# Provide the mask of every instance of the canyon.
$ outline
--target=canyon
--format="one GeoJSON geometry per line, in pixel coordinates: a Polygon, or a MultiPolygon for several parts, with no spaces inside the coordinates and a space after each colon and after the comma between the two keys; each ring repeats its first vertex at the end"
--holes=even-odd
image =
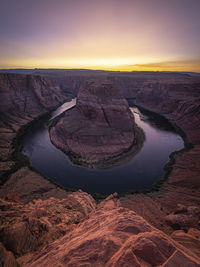
{"type": "Polygon", "coordinates": [[[15,164],[11,158],[11,155],[13,151],[13,140],[16,136],[17,133],[22,126],[26,125],[35,118],[43,114],[53,108],[64,102],[68,97],[63,93],[59,87],[50,80],[46,78],[40,76],[36,76],[16,74],[0,74],[0,92],[1,96],[0,117],[0,144],[1,148],[0,153],[0,171],[1,175],[2,175],[11,168],[12,168],[15,164]]]}
{"type": "Polygon", "coordinates": [[[199,252],[200,240],[200,134],[200,77],[188,74],[139,72],[127,73],[78,71],[53,73],[15,74],[0,74],[1,114],[1,127],[0,132],[2,185],[0,189],[0,210],[1,214],[0,231],[0,246],[1,264],[7,266],[144,266],[180,266],[184,262],[186,266],[200,266],[199,252]],[[14,150],[13,141],[22,126],[27,124],[37,117],[42,115],[70,98],[72,93],[76,97],[79,88],[88,80],[95,77],[110,81],[120,88],[121,92],[127,100],[133,102],[137,105],[162,115],[184,131],[186,149],[173,155],[173,164],[168,170],[168,178],[157,191],[146,194],[133,194],[117,199],[117,194],[113,194],[105,200],[97,204],[90,195],[81,191],[73,192],[68,192],[47,180],[13,155],[14,150]],[[20,235],[21,231],[25,232],[24,237],[20,235]]]}

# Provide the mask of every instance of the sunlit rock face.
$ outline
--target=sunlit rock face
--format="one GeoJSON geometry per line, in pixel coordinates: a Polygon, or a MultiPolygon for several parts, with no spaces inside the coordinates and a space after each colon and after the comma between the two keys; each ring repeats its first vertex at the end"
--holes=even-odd
{"type": "Polygon", "coordinates": [[[124,98],[120,91],[111,81],[103,80],[89,80],[81,87],[77,97],[77,104],[75,108],[65,113],[65,114],[58,122],[55,127],[52,127],[50,133],[51,139],[54,144],[65,152],[71,154],[76,159],[87,164],[94,164],[100,161],[117,156],[130,148],[134,142],[134,117],[130,110],[127,102],[124,98]]]}
{"type": "Polygon", "coordinates": [[[27,267],[52,266],[88,266],[111,267],[124,266],[128,267],[161,266],[165,267],[186,266],[199,266],[199,260],[194,256],[188,256],[189,251],[180,247],[162,232],[154,228],[134,212],[128,209],[122,208],[119,201],[115,197],[114,193],[98,205],[96,210],[89,214],[89,218],[80,223],[68,233],[28,259],[23,266],[27,267]]]}
{"type": "MultiPolygon", "coordinates": [[[[60,199],[52,197],[45,200],[38,199],[25,204],[21,202],[19,198],[16,199],[17,193],[12,192],[4,199],[0,199],[0,239],[7,250],[11,251],[18,256],[33,252],[57,239],[73,229],[75,225],[82,221],[89,216],[89,213],[96,209],[96,201],[88,194],[79,190],[79,191],[66,195],[66,198],[60,199]]],[[[4,254],[8,254],[3,250],[0,242],[0,255],[4,251],[4,254]]],[[[5,266],[16,266],[14,265],[2,265],[5,266]]]]}

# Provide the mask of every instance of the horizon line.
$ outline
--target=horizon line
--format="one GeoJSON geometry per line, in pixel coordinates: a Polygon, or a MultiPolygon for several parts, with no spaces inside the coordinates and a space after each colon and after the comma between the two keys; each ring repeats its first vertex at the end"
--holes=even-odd
{"type": "Polygon", "coordinates": [[[66,68],[56,67],[58,68],[53,67],[47,68],[41,67],[30,68],[18,67],[12,68],[12,67],[10,68],[0,68],[0,71],[13,70],[72,70],[76,71],[80,70],[85,71],[97,71],[114,72],[129,72],[127,73],[136,72],[167,72],[190,73],[199,73],[200,75],[200,71],[181,70],[118,70],[102,69],[78,68],[66,68]]]}

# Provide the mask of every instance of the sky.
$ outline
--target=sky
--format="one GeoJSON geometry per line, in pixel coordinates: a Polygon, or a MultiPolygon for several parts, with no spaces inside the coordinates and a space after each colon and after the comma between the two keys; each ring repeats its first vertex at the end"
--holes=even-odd
{"type": "Polygon", "coordinates": [[[0,0],[0,68],[82,68],[130,71],[136,70],[173,71],[193,71],[200,72],[200,0],[0,0]]]}

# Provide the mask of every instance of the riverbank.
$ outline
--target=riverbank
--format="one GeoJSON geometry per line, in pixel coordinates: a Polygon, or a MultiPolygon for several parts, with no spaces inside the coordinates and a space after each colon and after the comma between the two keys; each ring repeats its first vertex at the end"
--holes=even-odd
{"type": "MultiPolygon", "coordinates": [[[[10,146],[10,154],[7,155],[7,159],[2,162],[10,167],[5,170],[0,170],[2,172],[0,181],[0,185],[2,185],[9,179],[10,175],[14,173],[20,169],[21,168],[26,166],[31,170],[36,172],[39,173],[38,169],[37,171],[33,166],[31,166],[29,158],[26,155],[22,154],[22,144],[21,142],[23,137],[26,133],[34,124],[40,120],[47,118],[51,112],[61,105],[63,104],[61,103],[58,104],[48,111],[38,115],[36,117],[29,120],[26,120],[26,123],[19,126],[15,133],[10,141],[11,145],[10,146]]],[[[69,102],[71,98],[67,98],[62,102],[64,103],[68,100],[69,102]]],[[[44,178],[48,179],[47,177],[44,178]]]]}
{"type": "MultiPolygon", "coordinates": [[[[63,149],[59,149],[61,150],[69,157],[73,164],[79,165],[90,168],[101,169],[108,169],[117,166],[119,166],[127,162],[137,154],[141,149],[145,140],[145,134],[143,130],[135,124],[133,129],[135,136],[133,144],[126,150],[121,153],[111,157],[105,158],[107,159],[100,160],[97,162],[89,162],[83,158],[81,158],[78,154],[74,153],[71,151],[67,152],[63,149]]],[[[64,115],[64,113],[70,111],[68,110],[67,110],[57,117],[51,120],[49,124],[48,123],[49,132],[52,127],[55,127],[58,122],[64,115]]]]}
{"type": "MultiPolygon", "coordinates": [[[[66,239],[62,239],[63,250],[71,250],[66,259],[66,252],[60,262],[73,259],[71,252],[75,253],[79,258],[83,251],[83,260],[87,254],[90,259],[101,259],[104,254],[115,260],[122,259],[123,263],[130,259],[130,249],[137,252],[131,255],[131,259],[135,259],[136,254],[140,252],[139,260],[144,256],[151,260],[157,260],[160,256],[160,248],[163,248],[163,257],[167,264],[176,264],[183,262],[187,265],[196,263],[188,262],[187,253],[192,258],[198,260],[200,231],[199,221],[200,215],[200,182],[199,175],[200,171],[199,112],[199,99],[194,93],[193,84],[188,92],[182,93],[182,85],[178,86],[181,101],[177,102],[176,94],[169,97],[165,95],[162,99],[154,102],[150,105],[148,101],[156,98],[152,91],[160,97],[162,89],[156,84],[148,87],[153,91],[147,88],[146,99],[144,94],[140,96],[146,103],[146,108],[155,107],[157,113],[163,114],[162,105],[169,107],[173,110],[167,115],[170,120],[184,130],[194,147],[188,151],[174,155],[173,168],[167,180],[157,192],[145,194],[135,194],[116,200],[116,194],[112,195],[105,201],[100,203],[95,211],[83,218],[86,222],[80,223],[81,215],[80,203],[84,208],[90,208],[90,197],[87,193],[83,193],[86,197],[86,201],[79,197],[82,193],[77,192],[72,196],[79,198],[79,204],[69,198],[65,197],[66,192],[50,183],[38,174],[25,167],[21,168],[10,177],[0,190],[0,197],[6,197],[8,201],[1,200],[1,227],[6,230],[1,232],[3,242],[6,248],[3,255],[11,255],[6,250],[13,251],[16,257],[23,255],[19,261],[21,265],[35,255],[35,250],[41,250],[41,244],[52,243],[46,250],[42,250],[42,256],[49,258],[48,252],[54,248],[53,255],[59,256],[58,249],[51,241],[67,234],[66,239]],[[158,239],[160,232],[153,228],[151,233],[145,225],[144,219],[158,229],[166,233],[170,238],[165,235],[158,239]],[[119,234],[127,237],[127,233],[133,237],[132,243],[127,243],[124,239],[119,243],[118,238],[119,234]],[[69,246],[72,236],[79,239],[81,243],[73,242],[76,247],[69,246]],[[166,259],[166,252],[175,244],[171,254],[166,259]],[[13,189],[20,193],[21,201],[14,192],[9,194],[13,189]],[[88,241],[88,231],[96,234],[88,241]],[[157,256],[152,258],[152,253],[149,254],[149,244],[153,244],[150,250],[157,256]],[[110,255],[111,247],[116,249],[117,253],[110,255]],[[63,204],[57,199],[64,198],[63,204]],[[21,202],[26,202],[29,206],[24,206],[21,202]],[[170,106],[170,102],[175,99],[174,103],[170,106]],[[37,244],[41,238],[43,243],[37,244]],[[69,212],[75,210],[74,215],[69,212]],[[79,250],[86,247],[86,251],[79,250]],[[192,91],[194,99],[190,96],[192,91]],[[117,203],[117,211],[114,203],[117,203]],[[58,230],[55,232],[55,224],[58,230]],[[170,241],[166,245],[166,239],[170,241]],[[154,241],[159,245],[156,247],[154,241]],[[105,226],[101,224],[105,221],[105,226]],[[45,203],[42,199],[46,199],[45,203]]],[[[11,140],[14,136],[18,125],[23,121],[31,120],[34,116],[28,118],[23,113],[17,113],[16,107],[11,108],[20,117],[16,116],[11,128],[4,128],[3,134],[11,140]]],[[[2,140],[2,146],[6,145],[5,136],[2,140]]],[[[153,261],[146,264],[155,265],[153,261]]],[[[51,259],[58,262],[55,256],[51,259]]],[[[167,85],[164,91],[171,87],[167,85]]],[[[177,88],[172,88],[172,93],[177,88]]],[[[44,265],[44,260],[41,265],[44,265]]]]}
{"type": "MultiPolygon", "coordinates": [[[[153,184],[152,188],[148,189],[135,190],[131,190],[127,193],[132,194],[146,194],[156,192],[158,192],[167,180],[171,173],[175,164],[175,160],[176,156],[188,151],[194,148],[194,146],[190,141],[187,136],[185,132],[167,117],[163,114],[156,113],[156,112],[143,106],[136,104],[135,104],[134,100],[130,99],[128,99],[129,104],[133,106],[138,108],[142,111],[148,114],[150,114],[154,117],[157,117],[161,119],[165,119],[167,123],[169,123],[177,134],[181,136],[184,142],[184,148],[180,150],[174,151],[169,155],[169,159],[167,163],[164,166],[165,173],[163,177],[159,179],[153,184]]],[[[122,198],[125,195],[121,195],[122,198]]]]}
{"type": "MultiPolygon", "coordinates": [[[[40,173],[37,169],[32,166],[28,157],[22,153],[22,140],[24,136],[31,127],[36,123],[41,120],[48,119],[50,114],[60,106],[63,104],[60,103],[47,112],[44,113],[37,116],[30,121],[20,127],[16,132],[15,136],[12,141],[12,152],[8,158],[8,162],[12,162],[11,167],[2,174],[1,177],[0,198],[5,198],[11,192],[16,191],[20,199],[23,203],[27,203],[35,199],[40,199],[44,200],[52,197],[56,197],[59,199],[65,198],[69,192],[73,192],[73,189],[63,189],[60,185],[56,183],[52,180],[40,173]]],[[[63,103],[71,100],[71,98],[67,98],[63,103]]]]}
{"type": "Polygon", "coordinates": [[[11,74],[6,73],[4,74],[0,74],[0,93],[1,97],[0,116],[0,175],[5,177],[7,172],[12,168],[15,163],[10,159],[13,152],[12,144],[13,140],[16,136],[19,129],[31,121],[35,118],[45,113],[54,108],[65,101],[69,97],[63,92],[62,92],[60,87],[55,84],[52,80],[46,77],[36,76],[31,75],[11,74]]]}
{"type": "MultiPolygon", "coordinates": [[[[120,163],[121,159],[123,159],[123,164],[125,164],[125,161],[129,161],[137,152],[139,152],[143,145],[145,139],[144,132],[139,128],[135,125],[136,132],[136,136],[135,143],[132,150],[131,151],[127,151],[125,155],[120,155],[118,159],[118,162],[115,162],[116,165],[120,163]]],[[[130,189],[134,187],[129,186],[126,191],[122,194],[123,193],[119,194],[122,198],[125,194],[125,192],[135,194],[140,193],[147,193],[151,192],[158,191],[158,187],[157,185],[152,188],[145,189],[141,190],[135,189],[130,189]]],[[[99,201],[100,200],[105,198],[108,194],[96,193],[92,193],[93,197],[99,201]]],[[[105,168],[105,164],[107,164],[106,167],[108,167],[108,163],[111,165],[113,166],[113,159],[112,159],[108,162],[109,163],[102,162],[103,166],[102,165],[100,166],[105,168]]],[[[57,182],[53,181],[48,175],[44,178],[46,178],[56,185],[56,187],[60,186],[57,182]]],[[[68,187],[70,186],[64,188],[64,190],[70,191],[74,191],[75,190],[73,186],[68,187]]],[[[31,170],[36,171],[41,177],[42,175],[39,171],[34,168],[32,168],[29,163],[29,165],[31,170]]],[[[43,143],[45,139],[46,141],[48,136],[44,137],[44,140],[38,140],[37,144],[43,143]]],[[[61,115],[62,118],[63,114],[61,114],[52,121],[53,124],[55,119],[56,122],[61,115]]],[[[48,143],[44,143],[45,147],[48,146],[48,143]]],[[[159,186],[161,185],[160,181],[158,181],[159,186]]],[[[115,178],[113,182],[116,181],[116,177],[112,177],[115,178]]],[[[68,173],[67,169],[64,173],[68,173]]],[[[82,169],[81,174],[82,175],[83,173],[84,169],[83,171],[82,169]]],[[[109,174],[109,176],[114,174],[107,173],[109,174]]],[[[55,154],[56,151],[51,152],[55,154]]],[[[52,167],[53,165],[50,162],[50,164],[52,167]]],[[[30,140],[28,138],[28,144],[30,140]]],[[[87,188],[83,190],[87,191],[87,188]]],[[[69,180],[70,178],[65,177],[69,180]]],[[[47,164],[49,166],[49,161],[47,164]]],[[[34,122],[37,124],[37,121],[34,122]]],[[[67,159],[63,159],[64,161],[67,159]]],[[[58,172],[61,170],[57,170],[58,172]]],[[[103,174],[99,176],[101,176],[104,174],[102,173],[103,174]]],[[[89,183],[84,182],[87,184],[89,183]]],[[[34,125],[34,124],[35,123],[31,124],[34,125]]],[[[40,147],[37,148],[40,149],[40,147]]],[[[42,150],[41,153],[43,153],[42,150]]],[[[94,174],[95,173],[91,174],[94,175],[94,174]]],[[[117,173],[118,175],[118,170],[117,173]]],[[[94,181],[94,176],[93,179],[94,181]]],[[[80,188],[82,187],[77,187],[80,188]]]]}
{"type": "MultiPolygon", "coordinates": [[[[167,171],[164,179],[156,185],[156,189],[154,193],[130,195],[120,199],[123,206],[133,210],[144,218],[157,228],[168,234],[172,234],[173,237],[177,235],[173,231],[176,229],[183,229],[186,233],[191,228],[200,229],[199,223],[200,209],[199,205],[200,201],[200,182],[199,178],[200,168],[200,147],[198,139],[199,133],[198,121],[198,117],[193,117],[196,111],[196,103],[194,107],[191,105],[188,112],[187,105],[182,105],[182,109],[180,114],[175,110],[180,108],[177,106],[173,112],[167,113],[162,112],[161,107],[151,108],[151,102],[145,104],[138,101],[137,100],[136,105],[157,113],[163,116],[172,123],[176,130],[181,134],[185,144],[185,148],[180,151],[172,153],[170,156],[170,160],[165,167],[167,171]],[[196,213],[191,214],[187,212],[187,207],[192,207],[196,209],[196,213]],[[180,211],[180,207],[182,207],[182,211],[180,211]]],[[[187,238],[187,234],[180,237],[179,242],[183,242],[184,238],[187,238]]]]}
{"type": "MultiPolygon", "coordinates": [[[[183,131],[180,131],[180,127],[176,127],[176,130],[177,128],[179,134],[181,134],[184,140],[185,144],[185,149],[179,152],[174,152],[170,157],[170,161],[167,163],[165,168],[167,171],[164,179],[158,180],[157,182],[152,189],[153,190],[144,190],[143,193],[146,193],[150,195],[151,197],[152,192],[158,192],[154,195],[160,194],[161,191],[163,191],[163,188],[167,190],[167,186],[169,186],[168,182],[169,180],[171,184],[173,184],[175,179],[174,178],[170,179],[172,172],[173,174],[173,168],[175,168],[176,173],[176,169],[180,169],[179,165],[175,163],[177,162],[177,161],[182,163],[185,153],[189,150],[187,150],[191,144],[191,143],[187,138],[183,131]]],[[[14,147],[16,144],[16,148],[12,155],[13,155],[13,164],[11,169],[6,174],[3,178],[6,177],[5,181],[10,175],[12,173],[24,166],[29,166],[31,169],[29,161],[27,157],[21,154],[21,149],[19,140],[16,139],[14,142],[14,147]],[[16,159],[16,164],[14,163],[15,161],[16,159]]],[[[21,130],[19,130],[18,137],[22,136],[24,132],[28,129],[28,127],[32,125],[33,122],[28,122],[26,126],[22,126],[21,130]]],[[[196,147],[192,149],[191,153],[188,153],[185,155],[189,155],[189,163],[191,158],[195,157],[196,153],[198,155],[198,148],[196,145],[196,147]]],[[[186,171],[184,176],[182,173],[182,177],[185,177],[188,172],[191,177],[194,171],[188,168],[187,172],[186,171]]],[[[130,193],[133,193],[135,195],[139,193],[140,195],[142,192],[139,190],[134,190],[130,193]]],[[[168,113],[167,118],[169,121],[175,125],[175,121],[174,120],[169,118],[170,117],[168,113]]],[[[188,184],[190,188],[191,187],[191,183],[192,182],[185,178],[183,179],[187,180],[186,184],[188,184]]],[[[197,179],[193,179],[194,181],[194,188],[197,183],[197,179]]],[[[96,193],[96,198],[102,198],[105,196],[98,196],[96,193]]],[[[196,177],[198,177],[198,169],[196,173],[196,177]]],[[[139,106],[143,106],[144,109],[145,105],[140,105],[137,103],[139,106]]],[[[35,119],[35,120],[39,119],[39,117],[35,119]]],[[[172,191],[172,188],[168,189],[172,191]]],[[[198,157],[197,158],[197,164],[198,162],[198,157]]],[[[148,106],[148,110],[150,109],[148,106]]],[[[162,112],[161,115],[163,116],[162,112]]],[[[153,111],[153,109],[150,110],[153,111]]]]}

